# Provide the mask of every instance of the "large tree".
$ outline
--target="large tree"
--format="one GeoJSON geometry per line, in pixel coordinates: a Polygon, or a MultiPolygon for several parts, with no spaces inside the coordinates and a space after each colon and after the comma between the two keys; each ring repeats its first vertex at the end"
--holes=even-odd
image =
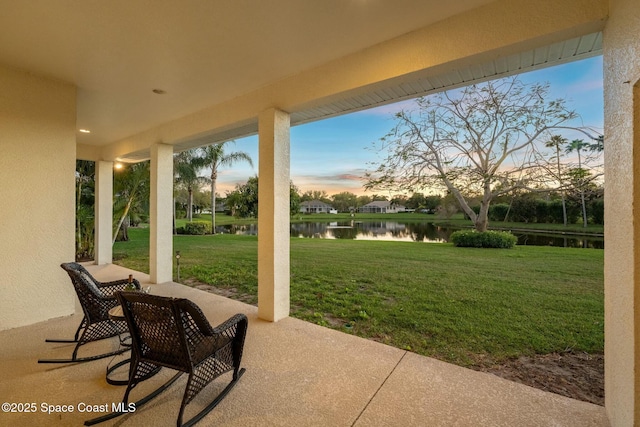
{"type": "Polygon", "coordinates": [[[128,240],[127,231],[130,219],[132,214],[138,215],[147,211],[146,206],[149,200],[150,182],[150,162],[146,161],[133,164],[126,165],[114,175],[114,193],[115,197],[114,206],[114,219],[113,244],[118,239],[118,235],[122,230],[122,240],[128,240]]]}
{"type": "MultiPolygon", "coordinates": [[[[258,210],[259,206],[258,199],[258,177],[255,176],[248,179],[246,183],[241,185],[237,185],[234,191],[228,193],[226,200],[228,206],[235,217],[240,218],[258,217],[258,210]]],[[[300,213],[301,200],[298,189],[291,181],[290,183],[290,193],[289,197],[290,211],[290,217],[300,213]]]]}
{"type": "Polygon", "coordinates": [[[597,185],[603,174],[602,158],[601,153],[604,148],[604,139],[602,135],[592,136],[590,130],[582,132],[590,138],[590,142],[579,139],[569,140],[559,135],[554,135],[545,143],[545,147],[553,149],[551,156],[546,157],[548,153],[540,152],[536,153],[536,161],[539,166],[539,182],[550,190],[554,190],[561,195],[564,225],[568,225],[567,202],[567,195],[569,191],[577,191],[580,195],[582,210],[583,225],[587,227],[587,205],[584,193],[586,189],[597,185]],[[574,158],[569,158],[574,152],[577,153],[577,164],[574,158]],[[552,182],[556,184],[556,188],[550,188],[552,182]]]}
{"type": "Polygon", "coordinates": [[[550,175],[557,180],[559,185],[562,205],[563,221],[564,226],[567,226],[568,222],[567,218],[566,199],[563,178],[564,175],[562,166],[560,153],[563,146],[567,144],[567,139],[559,135],[554,135],[545,143],[545,147],[554,149],[555,169],[550,175]]]}
{"type": "Polygon", "coordinates": [[[211,170],[210,181],[211,179],[211,208],[212,222],[211,233],[215,234],[215,218],[216,196],[216,184],[218,176],[218,170],[222,167],[229,167],[238,162],[244,161],[253,167],[253,163],[251,158],[247,152],[240,151],[229,153],[225,153],[225,146],[229,141],[217,144],[214,144],[201,148],[201,153],[202,163],[211,170]]]}
{"type": "Polygon", "coordinates": [[[311,201],[318,200],[328,204],[331,203],[331,199],[327,192],[323,190],[309,190],[305,192],[300,196],[301,201],[311,201]]]}
{"type": "Polygon", "coordinates": [[[76,251],[75,260],[82,260],[93,259],[94,255],[94,210],[95,168],[95,163],[91,161],[76,160],[76,232],[76,251]]]}
{"type": "Polygon", "coordinates": [[[568,144],[565,150],[568,153],[576,152],[578,160],[578,168],[572,171],[578,186],[581,201],[583,225],[586,228],[588,224],[585,196],[585,183],[588,173],[583,167],[582,156],[582,152],[586,150],[593,150],[592,144],[580,139],[575,139],[568,144]]]}
{"type": "Polygon", "coordinates": [[[478,232],[487,230],[489,206],[494,198],[525,185],[533,151],[546,140],[553,129],[569,128],[569,122],[578,116],[575,112],[568,109],[563,99],[549,100],[549,84],[525,84],[516,77],[510,77],[417,99],[417,109],[413,111],[402,111],[396,114],[397,125],[382,140],[382,148],[387,154],[374,172],[368,174],[366,188],[416,191],[422,189],[444,186],[471,220],[478,232]],[[471,207],[468,199],[470,195],[480,196],[480,210],[477,214],[471,207]]]}
{"type": "Polygon", "coordinates": [[[226,199],[226,204],[231,211],[232,215],[238,218],[242,218],[257,217],[258,213],[258,177],[255,176],[248,179],[248,181],[244,184],[238,184],[234,191],[228,193],[226,199]]]}
{"type": "Polygon", "coordinates": [[[339,212],[348,212],[352,209],[356,209],[358,196],[355,194],[350,192],[344,191],[331,196],[332,202],[333,207],[339,212]]]}
{"type": "Polygon", "coordinates": [[[198,149],[190,149],[179,153],[174,156],[174,172],[176,184],[186,189],[188,195],[187,202],[187,210],[186,215],[188,221],[192,221],[193,215],[193,192],[198,189],[206,179],[198,175],[204,166],[202,158],[198,156],[198,149]]]}

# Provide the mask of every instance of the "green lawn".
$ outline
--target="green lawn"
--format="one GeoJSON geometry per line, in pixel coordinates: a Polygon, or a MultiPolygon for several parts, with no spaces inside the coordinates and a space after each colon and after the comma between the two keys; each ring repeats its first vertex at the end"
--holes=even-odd
{"type": "MultiPolygon", "coordinates": [[[[307,239],[293,238],[291,242],[291,315],[295,317],[464,366],[483,364],[521,355],[542,354],[570,349],[592,353],[603,353],[603,250],[523,246],[510,250],[456,248],[449,244],[307,239]]],[[[181,251],[181,278],[194,280],[233,290],[253,303],[257,301],[257,238],[253,236],[217,235],[213,236],[175,236],[173,249],[181,251]]],[[[116,243],[114,251],[116,263],[141,271],[148,272],[148,229],[130,229],[131,241],[116,243]]]]}

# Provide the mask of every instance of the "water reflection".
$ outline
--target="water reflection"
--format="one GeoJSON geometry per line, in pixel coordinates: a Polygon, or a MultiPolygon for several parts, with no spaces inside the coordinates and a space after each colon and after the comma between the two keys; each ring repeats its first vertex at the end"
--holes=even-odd
{"type": "Polygon", "coordinates": [[[558,235],[542,233],[544,234],[525,234],[517,232],[512,233],[518,237],[517,245],[546,246],[571,247],[576,248],[581,248],[604,249],[604,239],[601,237],[597,237],[574,235],[558,235]]]}
{"type": "MultiPolygon", "coordinates": [[[[291,237],[307,238],[365,240],[380,240],[422,242],[448,242],[451,233],[458,229],[438,226],[431,223],[415,222],[381,221],[339,221],[335,222],[308,222],[291,224],[291,237]]],[[[604,239],[599,237],[552,234],[526,233],[514,231],[513,233],[518,237],[518,245],[551,246],[604,249],[604,239]]],[[[257,234],[257,224],[237,225],[217,226],[215,230],[219,233],[245,234],[252,235],[257,234]]]]}
{"type": "Polygon", "coordinates": [[[446,242],[451,232],[446,229],[423,223],[403,223],[392,221],[348,221],[344,222],[316,223],[297,223],[291,225],[291,236],[305,238],[340,239],[363,240],[385,240],[431,242],[446,242]]]}

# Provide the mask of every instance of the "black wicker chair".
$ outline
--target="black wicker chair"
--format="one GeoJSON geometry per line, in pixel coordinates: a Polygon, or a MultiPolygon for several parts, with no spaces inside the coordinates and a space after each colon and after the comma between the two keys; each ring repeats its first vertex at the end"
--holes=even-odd
{"type": "MultiPolygon", "coordinates": [[[[128,283],[128,278],[104,283],[98,281],[80,264],[73,262],[60,264],[62,268],[67,272],[70,277],[84,312],[84,316],[72,340],[47,339],[46,342],[67,343],[77,343],[70,359],[40,359],[37,363],[62,363],[83,362],[96,360],[125,352],[129,349],[121,346],[117,351],[86,357],[78,357],[78,349],[87,343],[113,337],[128,332],[126,323],[121,321],[115,322],[110,319],[108,313],[110,309],[118,305],[118,301],[116,297],[116,292],[124,290],[128,283]]],[[[136,289],[140,289],[140,284],[135,278],[132,282],[136,289]]]]}
{"type": "MultiPolygon", "coordinates": [[[[136,409],[163,391],[183,373],[188,373],[188,378],[177,420],[177,425],[191,426],[200,420],[218,404],[235,385],[245,371],[240,366],[248,322],[244,314],[236,314],[215,328],[211,326],[198,306],[188,299],[177,299],[134,292],[120,292],[118,296],[132,338],[132,357],[128,385],[123,398],[123,406],[127,407],[130,391],[159,367],[166,367],[178,371],[177,375],[149,395],[135,403],[136,409]],[[234,371],[231,380],[224,390],[207,406],[183,425],[182,420],[187,405],[202,389],[219,376],[229,371],[234,371]]],[[[85,425],[91,425],[125,414],[117,412],[85,422],[85,425]]]]}

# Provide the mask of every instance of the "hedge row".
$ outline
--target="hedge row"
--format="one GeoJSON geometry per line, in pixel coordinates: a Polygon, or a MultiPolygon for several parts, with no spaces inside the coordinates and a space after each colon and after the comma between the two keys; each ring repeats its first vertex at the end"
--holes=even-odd
{"type": "MultiPolygon", "coordinates": [[[[500,203],[491,205],[488,214],[489,220],[494,222],[503,221],[507,221],[533,223],[564,223],[563,215],[562,202],[559,200],[548,201],[522,197],[514,199],[512,205],[500,203]]],[[[589,223],[596,224],[604,224],[604,203],[602,199],[596,199],[589,202],[586,207],[589,223]]],[[[581,220],[581,207],[580,203],[568,199],[565,204],[569,224],[573,224],[581,220]]],[[[479,207],[475,207],[474,212],[479,213],[479,207]]]]}
{"type": "Polygon", "coordinates": [[[211,224],[207,222],[187,222],[184,227],[178,227],[176,230],[177,234],[196,235],[203,235],[211,233],[211,224]]]}
{"type": "Polygon", "coordinates": [[[493,231],[478,232],[474,230],[461,230],[451,233],[450,240],[456,247],[470,247],[493,248],[513,248],[517,241],[517,237],[509,232],[493,231]]]}

